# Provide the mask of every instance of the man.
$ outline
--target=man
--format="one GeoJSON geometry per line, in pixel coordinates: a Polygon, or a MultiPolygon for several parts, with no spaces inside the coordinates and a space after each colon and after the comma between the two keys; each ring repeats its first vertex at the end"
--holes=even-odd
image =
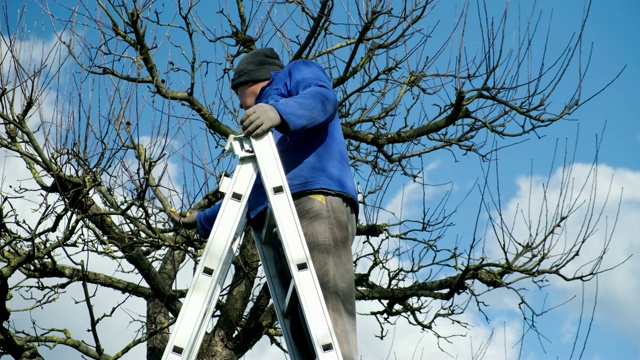
{"type": "MultiPolygon", "coordinates": [[[[355,310],[355,294],[353,264],[351,246],[355,236],[358,205],[355,184],[351,174],[346,146],[337,112],[338,103],[330,78],[320,66],[308,60],[296,60],[285,66],[272,48],[262,48],[250,52],[241,59],[234,71],[231,86],[236,93],[244,110],[240,123],[245,136],[260,137],[272,130],[304,234],[344,359],[357,359],[357,344],[355,310]]],[[[249,198],[249,223],[254,227],[260,227],[268,202],[259,176],[249,198]]],[[[207,239],[221,205],[217,205],[197,214],[196,221],[200,234],[207,239]]]]}

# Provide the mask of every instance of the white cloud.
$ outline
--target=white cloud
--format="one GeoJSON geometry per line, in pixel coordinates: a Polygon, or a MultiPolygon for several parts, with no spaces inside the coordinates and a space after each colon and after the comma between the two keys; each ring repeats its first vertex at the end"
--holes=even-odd
{"type": "MultiPolygon", "coordinates": [[[[42,332],[42,329],[51,328],[67,329],[73,338],[85,340],[89,344],[93,343],[93,339],[87,330],[90,323],[86,304],[76,302],[85,298],[79,282],[59,291],[58,298],[54,303],[22,312],[12,312],[11,321],[18,330],[34,331],[32,321],[40,327],[36,332],[42,332]]],[[[106,317],[98,328],[103,347],[110,353],[120,349],[133,339],[135,326],[130,324],[131,319],[137,315],[145,316],[145,309],[143,301],[129,297],[127,304],[115,310],[112,317],[106,317]]],[[[9,154],[4,150],[0,150],[0,166],[2,170],[0,181],[0,187],[3,193],[12,193],[17,186],[33,189],[38,187],[22,160],[9,154]]],[[[26,192],[11,201],[19,215],[20,220],[32,225],[39,222],[42,214],[38,209],[42,199],[34,192],[26,192]]],[[[96,316],[111,313],[127,296],[108,289],[97,289],[90,284],[90,292],[96,295],[91,299],[96,316]]],[[[67,249],[74,253],[73,258],[77,261],[83,260],[89,270],[106,274],[112,274],[124,264],[118,264],[111,260],[84,252],[77,253],[78,248],[67,249]]],[[[70,350],[62,344],[51,351],[43,347],[40,352],[48,359],[67,359],[77,355],[77,352],[70,350]]],[[[13,310],[33,306],[33,301],[21,297],[30,294],[37,296],[38,290],[30,292],[13,292],[13,297],[7,304],[13,310]]],[[[140,276],[130,272],[130,267],[124,266],[118,274],[120,278],[132,281],[140,281],[140,276]]],[[[143,358],[144,346],[139,346],[133,350],[130,359],[143,358]]],[[[58,263],[67,264],[70,262],[62,252],[57,252],[58,263]]],[[[16,274],[9,279],[11,286],[22,280],[22,276],[16,274]]],[[[54,281],[44,279],[43,283],[50,284],[54,281]]],[[[58,195],[50,195],[52,199],[58,195]]]]}
{"type": "MultiPolygon", "coordinates": [[[[512,346],[518,343],[518,339],[521,332],[521,324],[511,318],[495,317],[489,325],[479,314],[472,311],[468,311],[455,319],[472,324],[468,330],[454,323],[446,320],[438,321],[436,329],[441,336],[449,336],[448,340],[436,338],[431,332],[423,331],[416,327],[409,324],[404,320],[399,320],[397,324],[389,329],[389,335],[383,340],[375,337],[378,325],[374,318],[367,316],[358,317],[360,356],[364,359],[462,359],[517,359],[519,348],[512,346]]],[[[360,312],[372,307],[365,303],[360,303],[358,307],[360,312]]]]}
{"type": "MultiPolygon", "coordinates": [[[[12,298],[7,304],[13,311],[10,320],[15,329],[41,334],[45,328],[67,329],[72,337],[93,344],[93,339],[87,329],[90,322],[87,307],[82,301],[85,297],[80,282],[58,289],[54,303],[29,309],[42,292],[36,286],[33,290],[12,291],[12,298]]],[[[88,285],[96,317],[105,316],[101,321],[99,327],[100,340],[107,353],[119,350],[133,339],[140,325],[131,323],[132,319],[144,319],[145,313],[144,301],[106,289],[88,285]],[[126,306],[119,305],[126,300],[126,306]]],[[[45,200],[24,161],[5,149],[0,149],[0,189],[3,195],[12,196],[11,202],[21,221],[33,226],[42,220],[43,204],[45,200]],[[33,189],[37,191],[23,191],[19,189],[33,189]]],[[[17,41],[15,57],[27,70],[37,68],[42,60],[46,59],[47,69],[55,69],[56,66],[52,58],[47,58],[59,45],[55,39],[44,42],[40,39],[17,41]]],[[[48,96],[49,92],[45,91],[37,100],[37,110],[29,120],[29,125],[38,131],[35,135],[36,140],[46,150],[46,137],[53,134],[43,134],[49,131],[47,125],[59,121],[63,118],[55,96],[48,96]]],[[[105,258],[81,251],[77,248],[68,248],[75,261],[84,261],[89,270],[106,274],[116,274],[122,279],[140,282],[140,276],[132,272],[130,267],[105,258]]],[[[78,353],[59,344],[53,351],[41,346],[41,353],[48,359],[65,359],[78,356],[78,353]]],[[[8,61],[2,61],[2,79],[8,79],[8,88],[15,86],[13,72],[8,61]]],[[[129,358],[134,359],[144,358],[144,345],[134,349],[129,358]]],[[[12,91],[4,100],[13,95],[16,106],[23,102],[21,91],[12,91]]],[[[62,264],[69,264],[69,260],[64,252],[58,251],[55,255],[58,262],[62,264]]],[[[20,274],[16,273],[9,280],[11,286],[23,280],[20,274]]],[[[49,203],[55,202],[59,195],[54,194],[46,196],[49,203]]],[[[43,283],[48,284],[63,282],[44,278],[43,283]]],[[[6,53],[5,43],[0,41],[0,53],[6,53]]],[[[54,241],[59,234],[52,234],[47,241],[54,241]]],[[[175,166],[169,163],[166,168],[171,172],[175,166]]],[[[60,332],[50,334],[60,336],[60,332]]],[[[52,180],[45,179],[46,184],[52,180]]],[[[41,225],[49,224],[50,220],[41,225]]]]}
{"type": "MultiPolygon", "coordinates": [[[[359,316],[359,330],[360,352],[363,359],[438,359],[455,358],[514,359],[518,358],[533,359],[569,355],[578,330],[578,355],[586,332],[595,293],[595,281],[587,283],[583,299],[581,282],[568,283],[561,281],[555,281],[537,297],[531,289],[534,301],[547,293],[556,305],[577,295],[574,300],[547,315],[537,320],[543,335],[540,339],[530,335],[525,338],[525,346],[521,352],[519,340],[523,331],[521,315],[517,306],[517,299],[502,292],[491,293],[485,299],[490,305],[491,313],[496,315],[488,324],[472,307],[459,318],[473,326],[467,331],[459,326],[442,321],[437,324],[437,331],[443,334],[461,334],[466,336],[455,339],[451,344],[443,342],[438,343],[433,336],[401,321],[389,331],[394,335],[382,341],[374,337],[378,325],[372,317],[359,316]],[[581,305],[585,311],[581,319],[581,305]]],[[[570,197],[584,204],[572,217],[579,220],[568,222],[563,230],[567,241],[578,235],[591,198],[592,209],[602,214],[597,228],[578,259],[586,262],[599,254],[614,223],[620,203],[620,211],[615,231],[603,267],[618,264],[640,247],[640,239],[635,234],[640,233],[640,192],[636,186],[640,181],[640,172],[600,165],[589,182],[591,164],[573,164],[572,177],[576,185],[570,197]],[[579,188],[586,180],[586,185],[581,193],[579,188]]],[[[640,264],[637,254],[626,263],[612,271],[600,275],[598,280],[599,290],[594,327],[604,327],[623,334],[620,338],[627,338],[630,343],[640,335],[640,322],[628,320],[636,317],[636,302],[626,299],[637,299],[640,287],[640,278],[633,274],[640,264]]],[[[519,192],[511,199],[503,199],[506,218],[512,218],[517,210],[531,206],[534,212],[542,205],[540,196],[529,197],[529,178],[518,178],[519,192]]],[[[603,355],[599,339],[592,336],[588,340],[584,358],[595,359],[603,355]]],[[[562,173],[559,169],[552,177],[547,189],[547,199],[552,199],[560,193],[562,173]]],[[[406,210],[411,198],[396,194],[392,203],[399,209],[405,205],[404,211],[396,211],[408,218],[412,214],[406,210]]],[[[532,181],[538,187],[544,178],[536,177],[532,181]]],[[[360,303],[359,310],[370,308],[371,305],[360,303]]],[[[516,234],[525,230],[515,228],[516,234]]]]}
{"type": "MultiPolygon", "coordinates": [[[[636,349],[640,354],[640,347],[633,339],[637,339],[640,335],[640,322],[629,320],[637,318],[637,301],[631,300],[640,298],[640,279],[637,275],[637,270],[640,266],[640,221],[640,190],[637,186],[640,182],[640,172],[600,165],[598,175],[599,183],[597,207],[605,206],[603,215],[607,218],[606,224],[611,231],[618,211],[617,206],[620,198],[620,209],[614,234],[603,267],[611,267],[628,260],[624,264],[599,276],[597,286],[595,281],[585,287],[587,298],[593,298],[597,289],[598,293],[597,311],[595,317],[597,326],[610,326],[621,334],[621,340],[626,337],[630,340],[629,345],[636,343],[636,349]],[[611,185],[610,201],[605,205],[603,201],[610,182],[611,185]]],[[[574,283],[570,284],[559,284],[554,290],[567,295],[579,291],[581,284],[574,283]]],[[[580,256],[588,259],[597,256],[600,246],[587,246],[580,256]]],[[[605,241],[606,229],[603,222],[603,227],[597,232],[594,240],[595,244],[605,241]]],[[[578,167],[576,169],[584,174],[587,169],[578,167]]],[[[573,311],[577,312],[579,304],[575,304],[573,311]]]]}
{"type": "MultiPolygon", "coordinates": [[[[556,328],[548,327],[546,335],[553,341],[571,345],[579,329],[579,341],[583,341],[597,290],[597,304],[595,316],[594,330],[607,329],[620,334],[621,345],[632,346],[640,334],[640,321],[628,321],[637,317],[636,302],[628,299],[637,299],[640,294],[640,278],[634,274],[639,265],[640,231],[640,191],[637,185],[640,181],[640,172],[622,168],[613,168],[602,163],[594,173],[591,164],[573,164],[570,183],[574,191],[563,199],[572,199],[581,206],[575,211],[564,226],[558,244],[567,244],[579,237],[589,236],[587,244],[580,252],[580,256],[568,268],[573,271],[597,257],[610,239],[602,268],[609,268],[621,263],[633,255],[628,261],[611,271],[600,275],[598,279],[585,284],[581,282],[567,282],[554,278],[542,293],[549,294],[548,304],[557,305],[576,296],[573,300],[538,321],[560,325],[556,328]],[[585,235],[584,225],[594,226],[593,231],[585,235]],[[588,216],[589,209],[596,212],[592,216],[588,216]],[[609,236],[615,225],[615,232],[609,236]]],[[[554,209],[562,186],[567,184],[565,176],[563,183],[563,169],[557,169],[543,192],[542,185],[546,178],[519,178],[517,182],[519,189],[516,196],[505,203],[505,218],[512,219],[519,210],[531,208],[534,214],[543,204],[543,193],[550,209],[554,209]],[[529,196],[530,184],[534,185],[531,192],[535,196],[529,196]]],[[[606,349],[613,349],[617,345],[605,344],[592,335],[588,340],[585,356],[591,358],[606,349]]],[[[523,227],[520,221],[513,232],[525,237],[529,230],[523,227]]],[[[544,216],[535,220],[543,223],[548,220],[544,216]]],[[[640,351],[636,344],[635,351],[640,351]]]]}
{"type": "MultiPolygon", "coordinates": [[[[564,227],[562,236],[571,239],[584,235],[585,219],[589,220],[592,227],[598,219],[597,225],[589,235],[587,246],[582,249],[573,270],[578,271],[578,265],[587,263],[599,255],[607,242],[611,240],[602,268],[614,267],[631,257],[628,261],[617,268],[600,276],[600,302],[614,301],[609,305],[618,303],[619,299],[630,298],[640,287],[640,278],[633,276],[633,271],[640,263],[640,258],[633,252],[640,248],[640,239],[637,235],[640,231],[640,224],[637,220],[640,216],[640,190],[637,185],[640,181],[640,172],[600,165],[594,179],[588,180],[592,166],[588,164],[574,164],[572,175],[578,184],[587,181],[586,187],[588,191],[583,192],[576,198],[576,202],[583,204],[570,218],[568,224],[564,227]],[[590,203],[593,203],[594,216],[587,218],[590,203]],[[610,239],[610,232],[616,229],[610,239]]],[[[529,199],[526,191],[520,191],[517,197],[511,199],[508,206],[510,212],[514,213],[517,203],[521,208],[527,206],[529,199]]],[[[553,199],[560,191],[560,169],[554,174],[547,190],[548,198],[553,199]]],[[[632,305],[618,304],[613,313],[619,313],[622,320],[631,314],[632,305]]],[[[559,290],[568,290],[572,292],[580,288],[581,283],[570,283],[561,285],[559,290]]],[[[520,180],[519,188],[528,187],[528,180],[520,180]]],[[[536,209],[539,205],[539,199],[532,207],[536,209]]],[[[534,193],[542,192],[534,189],[534,193]]]]}

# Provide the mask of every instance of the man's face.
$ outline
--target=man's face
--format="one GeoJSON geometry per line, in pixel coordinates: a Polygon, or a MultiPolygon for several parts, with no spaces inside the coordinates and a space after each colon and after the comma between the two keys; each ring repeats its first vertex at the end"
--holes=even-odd
{"type": "Polygon", "coordinates": [[[240,101],[241,108],[245,110],[255,105],[255,101],[262,87],[268,83],[268,81],[263,81],[259,82],[253,82],[239,86],[237,90],[237,94],[240,101]]]}

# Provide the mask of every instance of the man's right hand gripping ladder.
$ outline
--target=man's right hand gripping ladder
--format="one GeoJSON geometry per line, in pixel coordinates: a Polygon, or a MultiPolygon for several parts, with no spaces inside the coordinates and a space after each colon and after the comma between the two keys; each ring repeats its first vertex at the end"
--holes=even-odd
{"type": "Polygon", "coordinates": [[[190,287],[174,326],[162,360],[176,360],[195,359],[210,321],[222,287],[230,268],[231,262],[241,240],[246,222],[247,200],[259,172],[269,201],[269,212],[263,231],[254,235],[280,326],[282,330],[290,357],[296,360],[303,360],[298,347],[307,345],[294,343],[291,329],[292,315],[297,315],[297,308],[301,309],[313,350],[319,360],[342,359],[337,340],[303,234],[272,134],[257,139],[235,136],[229,138],[226,148],[232,150],[240,159],[231,179],[220,185],[226,191],[220,211],[199,262],[190,287]],[[289,273],[282,277],[282,264],[277,265],[276,244],[281,244],[289,273]]]}

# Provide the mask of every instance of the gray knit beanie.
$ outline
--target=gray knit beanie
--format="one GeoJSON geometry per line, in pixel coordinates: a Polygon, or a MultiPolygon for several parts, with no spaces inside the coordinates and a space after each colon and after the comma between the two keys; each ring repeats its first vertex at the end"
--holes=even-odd
{"type": "Polygon", "coordinates": [[[232,90],[235,91],[241,86],[248,83],[269,80],[272,72],[281,70],[284,66],[275,50],[271,48],[261,48],[251,52],[242,57],[235,68],[231,83],[232,90]]]}

